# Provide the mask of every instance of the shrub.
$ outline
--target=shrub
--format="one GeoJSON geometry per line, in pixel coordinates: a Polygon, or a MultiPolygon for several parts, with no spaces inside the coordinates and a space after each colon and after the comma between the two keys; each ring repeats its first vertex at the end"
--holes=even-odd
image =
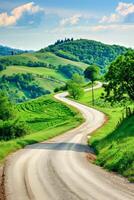
{"type": "Polygon", "coordinates": [[[0,64],[0,71],[5,70],[7,68],[5,66],[0,64]]]}
{"type": "Polygon", "coordinates": [[[0,140],[5,140],[16,139],[14,138],[20,137],[26,135],[29,131],[29,129],[25,122],[18,120],[12,121],[14,120],[2,121],[1,119],[0,126],[0,140]]]}
{"type": "Polygon", "coordinates": [[[78,99],[82,96],[84,91],[83,90],[83,89],[80,85],[76,83],[71,80],[71,81],[68,82],[68,91],[71,97],[72,97],[77,100],[78,99]]]}
{"type": "Polygon", "coordinates": [[[54,90],[55,93],[61,91],[66,91],[67,89],[67,85],[63,85],[65,86],[58,87],[57,86],[54,90]]]}
{"type": "Polygon", "coordinates": [[[5,93],[1,91],[0,94],[0,119],[3,120],[7,120],[14,117],[15,115],[15,109],[13,105],[9,100],[5,93]]]}

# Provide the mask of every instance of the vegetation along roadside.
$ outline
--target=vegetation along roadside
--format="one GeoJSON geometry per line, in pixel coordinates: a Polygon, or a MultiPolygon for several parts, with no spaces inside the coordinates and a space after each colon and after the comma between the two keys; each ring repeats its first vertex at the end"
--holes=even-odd
{"type": "Polygon", "coordinates": [[[4,102],[1,97],[0,105],[2,109],[0,109],[1,113],[0,114],[0,135],[1,139],[0,144],[0,161],[1,163],[8,154],[29,144],[31,144],[49,139],[75,127],[82,123],[83,119],[80,113],[75,109],[60,102],[56,100],[51,95],[47,95],[36,99],[19,104],[16,106],[8,107],[10,110],[3,108],[7,108],[7,105],[11,105],[6,96],[4,96],[4,102]],[[8,117],[1,117],[3,116],[7,116],[7,112],[9,114],[8,117]],[[2,134],[4,131],[4,135],[2,134]]]}
{"type": "Polygon", "coordinates": [[[101,88],[94,91],[94,105],[92,102],[92,91],[85,92],[83,96],[78,99],[79,102],[84,104],[95,108],[105,113],[108,117],[108,122],[101,128],[94,132],[94,133],[88,142],[95,150],[97,154],[96,164],[104,167],[109,170],[116,172],[128,178],[132,182],[134,182],[134,153],[133,149],[134,145],[134,101],[133,103],[134,97],[134,67],[133,63],[134,57],[134,51],[128,51],[127,53],[121,56],[114,61],[109,67],[109,69],[105,76],[105,80],[107,81],[107,84],[104,84],[104,88],[101,88]]]}

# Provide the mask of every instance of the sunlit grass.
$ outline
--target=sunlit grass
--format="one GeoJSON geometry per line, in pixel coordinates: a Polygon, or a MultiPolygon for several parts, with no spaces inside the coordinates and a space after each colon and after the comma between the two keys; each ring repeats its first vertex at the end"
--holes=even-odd
{"type": "MultiPolygon", "coordinates": [[[[116,126],[122,116],[122,113],[125,107],[121,106],[117,105],[117,104],[112,107],[109,103],[105,103],[100,97],[102,92],[103,92],[103,88],[95,90],[95,108],[105,113],[107,117],[108,121],[107,122],[104,126],[93,133],[92,136],[88,142],[95,150],[97,154],[96,164],[100,165],[108,169],[108,170],[112,170],[117,172],[127,177],[130,181],[134,181],[134,127],[134,116],[128,118],[123,121],[120,126],[116,126]]],[[[78,101],[82,103],[89,106],[92,106],[91,96],[91,92],[85,92],[84,96],[78,101]]]]}
{"type": "Polygon", "coordinates": [[[8,154],[29,144],[31,144],[49,139],[53,137],[61,134],[77,126],[82,123],[83,119],[80,113],[75,109],[64,104],[63,104],[56,100],[50,95],[42,97],[41,97],[35,100],[34,100],[19,104],[17,107],[18,111],[18,117],[20,118],[27,123],[30,128],[30,133],[27,135],[23,137],[16,139],[8,141],[0,141],[0,161],[2,162],[4,159],[8,154]]]}

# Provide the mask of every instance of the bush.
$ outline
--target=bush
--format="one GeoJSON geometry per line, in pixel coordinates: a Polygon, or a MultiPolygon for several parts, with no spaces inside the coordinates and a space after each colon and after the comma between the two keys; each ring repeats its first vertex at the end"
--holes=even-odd
{"type": "Polygon", "coordinates": [[[71,81],[68,82],[68,91],[71,97],[72,97],[77,100],[78,99],[82,96],[84,92],[82,88],[81,86],[80,88],[80,85],[76,83],[71,80],[71,81]]]}
{"type": "Polygon", "coordinates": [[[15,115],[15,110],[14,106],[9,100],[5,93],[1,91],[0,94],[0,119],[3,120],[7,120],[14,117],[15,115]]]}
{"type": "Polygon", "coordinates": [[[11,121],[12,120],[6,121],[2,121],[1,119],[0,126],[0,140],[7,140],[14,139],[18,137],[24,136],[25,135],[29,132],[29,128],[28,127],[25,123],[25,122],[19,120],[11,121]]]}
{"type": "Polygon", "coordinates": [[[5,70],[7,68],[5,66],[0,64],[0,71],[5,70]]]}
{"type": "Polygon", "coordinates": [[[61,91],[66,91],[67,89],[67,85],[63,85],[65,86],[58,87],[57,86],[54,90],[55,93],[61,91]]]}
{"type": "Polygon", "coordinates": [[[37,62],[29,61],[27,64],[27,66],[32,67],[48,67],[47,63],[41,62],[37,62]]]}

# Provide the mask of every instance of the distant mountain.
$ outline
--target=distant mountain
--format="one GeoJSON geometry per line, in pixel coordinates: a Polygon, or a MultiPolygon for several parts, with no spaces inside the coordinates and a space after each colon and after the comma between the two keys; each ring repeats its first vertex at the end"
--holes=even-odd
{"type": "Polygon", "coordinates": [[[30,51],[19,50],[21,49],[16,49],[5,46],[0,45],[0,56],[6,56],[19,54],[28,52],[30,51]]]}
{"type": "Polygon", "coordinates": [[[83,39],[76,40],[70,39],[67,39],[63,40],[59,40],[53,45],[48,46],[47,48],[39,50],[42,52],[45,51],[53,52],[58,56],[69,59],[71,60],[84,62],[88,64],[96,64],[102,68],[103,68],[108,65],[120,55],[125,53],[128,49],[122,46],[116,45],[109,45],[99,42],[91,40],[83,39]]]}

